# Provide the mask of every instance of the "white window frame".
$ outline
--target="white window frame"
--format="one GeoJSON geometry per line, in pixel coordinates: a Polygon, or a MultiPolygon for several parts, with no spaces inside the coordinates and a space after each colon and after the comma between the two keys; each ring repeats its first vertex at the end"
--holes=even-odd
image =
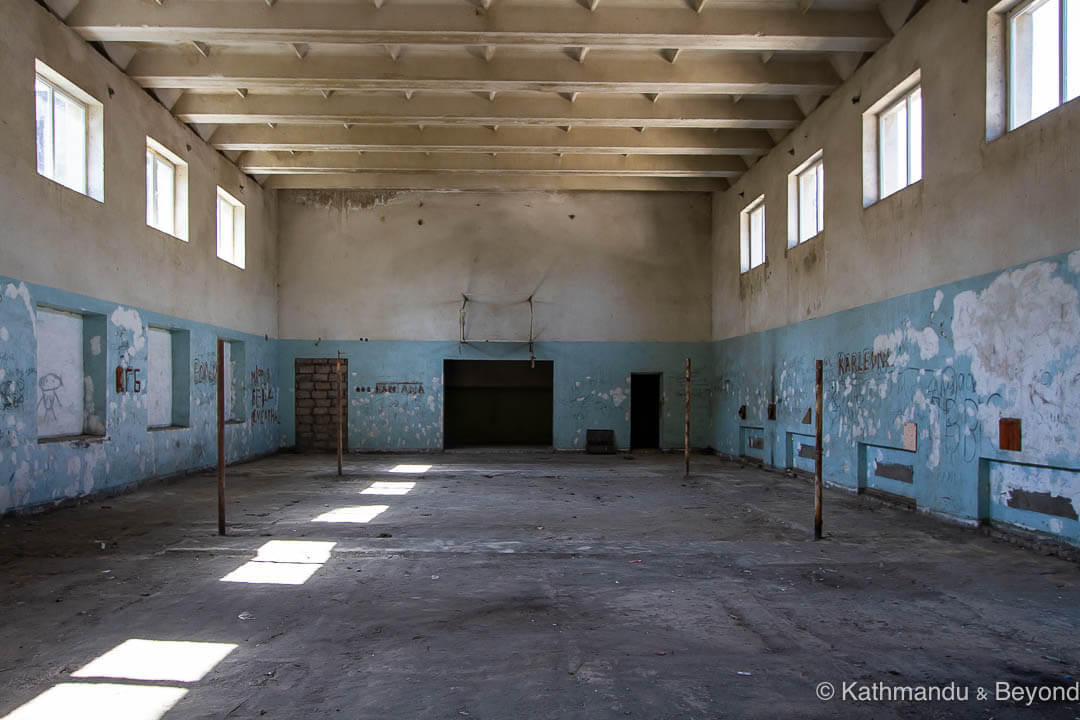
{"type": "Polygon", "coordinates": [[[823,149],[819,149],[788,175],[788,245],[789,249],[815,238],[824,233],[824,174],[823,149]],[[804,237],[803,229],[801,225],[803,200],[801,178],[809,172],[816,172],[818,210],[816,217],[814,232],[804,237]]]}
{"type": "Polygon", "coordinates": [[[863,204],[865,209],[880,200],[921,182],[925,174],[924,160],[925,154],[925,112],[921,112],[919,117],[920,141],[918,150],[919,158],[919,172],[916,178],[912,173],[912,158],[914,154],[911,141],[912,127],[910,120],[910,99],[917,91],[920,96],[920,108],[924,103],[922,97],[921,70],[916,70],[866,110],[863,114],[863,204]],[[907,103],[906,144],[906,183],[886,195],[882,188],[882,169],[883,157],[880,146],[880,118],[901,103],[907,103]]]}
{"type": "Polygon", "coordinates": [[[148,136],[146,140],[146,165],[161,163],[173,168],[173,196],[167,210],[170,223],[160,222],[162,208],[155,208],[152,201],[156,196],[157,173],[150,173],[148,168],[146,193],[147,225],[186,242],[188,241],[188,165],[176,154],[159,142],[148,136]],[[158,214],[154,217],[155,209],[158,214]]]}
{"type": "Polygon", "coordinates": [[[217,256],[221,259],[242,269],[245,267],[246,244],[245,237],[245,206],[232,195],[219,186],[217,190],[216,215],[217,219],[217,256]],[[231,230],[227,248],[225,245],[226,240],[221,232],[223,226],[231,230]],[[223,217],[222,210],[224,206],[230,208],[230,218],[223,217]]]}
{"type": "Polygon", "coordinates": [[[765,195],[761,194],[750,203],[740,212],[740,273],[745,273],[766,263],[767,232],[765,208],[765,195]],[[760,263],[752,264],[753,251],[751,246],[754,241],[752,230],[753,216],[760,211],[761,215],[761,236],[760,240],[761,258],[760,263]]]}
{"type": "MultiPolygon", "coordinates": [[[[1033,11],[1050,0],[1027,0],[1009,8],[1005,18],[1005,29],[1007,40],[1007,86],[1006,99],[1008,111],[1008,129],[1011,131],[1060,107],[1070,100],[1068,89],[1068,1],[1058,0],[1058,84],[1057,105],[1018,124],[1015,115],[1015,103],[1018,84],[1016,80],[1016,61],[1014,23],[1019,16],[1033,11]]],[[[1080,38],[1073,38],[1074,43],[1080,44],[1080,38]]]]}
{"type": "Polygon", "coordinates": [[[35,166],[41,176],[100,202],[104,202],[103,166],[103,106],[96,99],[40,60],[35,60],[35,166]],[[77,186],[67,184],[55,175],[56,140],[55,135],[55,97],[57,93],[83,108],[85,117],[83,182],[77,186]],[[53,172],[45,172],[37,163],[36,115],[37,111],[36,88],[38,81],[50,88],[50,117],[53,123],[49,130],[53,156],[52,160],[53,172]]]}

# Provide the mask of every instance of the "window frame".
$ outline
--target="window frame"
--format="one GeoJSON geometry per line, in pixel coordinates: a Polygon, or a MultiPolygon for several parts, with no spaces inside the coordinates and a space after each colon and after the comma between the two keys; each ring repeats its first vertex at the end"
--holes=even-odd
{"type": "MultiPolygon", "coordinates": [[[[922,180],[921,163],[919,177],[914,179],[912,177],[912,99],[915,94],[919,94],[921,107],[921,84],[917,84],[907,89],[900,97],[887,105],[877,113],[878,156],[878,192],[881,199],[894,194],[922,180]],[[901,106],[904,106],[904,116],[905,120],[904,137],[905,182],[894,190],[886,193],[884,168],[885,156],[882,148],[883,144],[881,118],[901,106]]],[[[921,156],[923,149],[920,111],[920,144],[918,151],[921,156]]]]}
{"type": "Polygon", "coordinates": [[[924,119],[925,100],[921,80],[921,69],[917,69],[871,105],[862,113],[863,135],[862,161],[863,173],[863,208],[867,209],[885,198],[917,185],[925,178],[925,163],[926,131],[924,119]],[[882,152],[880,140],[880,122],[881,116],[902,102],[906,103],[905,120],[910,118],[910,99],[917,91],[919,95],[920,110],[919,121],[919,176],[916,180],[911,177],[912,154],[911,147],[911,123],[907,122],[905,161],[905,177],[908,182],[887,195],[883,193],[882,152]]]}
{"type": "MultiPolygon", "coordinates": [[[[1055,106],[1018,124],[1015,117],[1015,98],[1018,84],[1016,80],[1016,58],[1014,24],[1019,16],[1031,12],[1051,0],[1023,0],[1010,6],[1003,14],[1005,38],[1005,74],[1006,132],[1010,132],[1061,107],[1071,100],[1068,96],[1068,0],[1058,0],[1058,31],[1057,35],[1058,51],[1058,91],[1055,106]]],[[[1080,43],[1080,38],[1076,38],[1076,42],[1080,43]]]]}
{"type": "Polygon", "coordinates": [[[740,212],[740,274],[745,274],[758,267],[764,266],[767,261],[767,219],[765,203],[765,195],[761,194],[747,205],[740,212]],[[760,209],[761,215],[761,237],[760,241],[761,261],[753,265],[753,217],[760,209]]]}
{"type": "MultiPolygon", "coordinates": [[[[146,136],[146,161],[149,166],[151,160],[171,165],[173,172],[173,196],[170,210],[172,217],[172,230],[162,227],[151,222],[150,214],[151,188],[148,184],[145,189],[146,193],[147,214],[146,221],[147,226],[188,243],[188,166],[186,162],[161,143],[148,136],[146,136]]],[[[157,176],[155,172],[153,178],[156,186],[157,176]]]]}
{"type": "Polygon", "coordinates": [[[217,250],[217,257],[222,260],[240,269],[246,269],[245,205],[218,185],[215,205],[217,250]],[[222,254],[222,202],[231,208],[231,256],[227,257],[222,254]]]}
{"type": "Polygon", "coordinates": [[[39,59],[35,59],[34,103],[35,151],[34,166],[38,175],[75,192],[104,203],[103,120],[103,106],[95,98],[39,59]],[[57,94],[61,95],[65,100],[79,106],[83,111],[84,118],[82,138],[83,162],[81,187],[70,185],[56,176],[56,117],[55,106],[57,94]],[[50,117],[51,173],[46,173],[38,166],[37,155],[39,148],[37,133],[37,88],[39,81],[50,89],[50,117]]]}
{"type": "Polygon", "coordinates": [[[824,234],[825,229],[824,206],[824,153],[822,148],[812,154],[788,175],[788,242],[787,246],[789,250],[799,245],[804,244],[824,234]],[[816,180],[818,208],[815,218],[817,227],[814,233],[802,239],[802,206],[803,196],[801,179],[808,173],[817,170],[821,170],[816,180]]]}

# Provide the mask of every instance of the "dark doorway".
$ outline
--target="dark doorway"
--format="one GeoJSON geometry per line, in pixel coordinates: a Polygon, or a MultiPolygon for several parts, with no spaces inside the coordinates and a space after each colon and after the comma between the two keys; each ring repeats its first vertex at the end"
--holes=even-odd
{"type": "Polygon", "coordinates": [[[535,361],[535,367],[528,361],[445,360],[444,365],[445,393],[444,420],[445,448],[507,445],[551,447],[553,435],[553,361],[535,361]]]}
{"type": "MultiPolygon", "coordinates": [[[[336,358],[296,358],[295,363],[295,414],[296,432],[295,447],[298,452],[337,452],[338,424],[336,358]]],[[[348,451],[348,389],[346,381],[342,398],[342,414],[344,451],[348,451]]],[[[342,379],[348,378],[348,360],[342,357],[342,379]]]]}
{"type": "Polygon", "coordinates": [[[631,378],[631,394],[630,399],[631,421],[631,448],[648,449],[656,449],[660,448],[661,377],[660,373],[632,373],[631,378]]]}

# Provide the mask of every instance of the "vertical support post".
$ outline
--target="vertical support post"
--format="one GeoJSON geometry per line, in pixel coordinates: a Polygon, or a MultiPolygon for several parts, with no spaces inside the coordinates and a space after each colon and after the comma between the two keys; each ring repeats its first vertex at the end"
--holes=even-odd
{"type": "Polygon", "coordinates": [[[690,473],[690,422],[691,400],[691,358],[686,358],[685,385],[685,408],[684,431],[684,477],[688,477],[690,473]]]}
{"type": "Polygon", "coordinates": [[[822,420],[823,398],[823,360],[816,360],[816,374],[815,387],[816,397],[815,426],[816,448],[815,452],[814,519],[814,539],[819,541],[822,537],[822,511],[823,489],[822,462],[822,420]]]}
{"type": "Polygon", "coordinates": [[[337,472],[338,476],[342,476],[343,432],[342,395],[342,373],[341,352],[338,350],[336,364],[337,412],[337,472]]]}
{"type": "Polygon", "coordinates": [[[218,507],[218,533],[223,536],[226,534],[225,493],[225,385],[224,340],[218,337],[217,344],[217,410],[218,470],[217,485],[218,507]]]}

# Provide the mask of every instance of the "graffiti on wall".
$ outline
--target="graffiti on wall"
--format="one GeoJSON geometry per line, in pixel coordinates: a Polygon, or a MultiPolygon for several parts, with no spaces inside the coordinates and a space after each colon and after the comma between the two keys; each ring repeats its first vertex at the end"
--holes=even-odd
{"type": "Polygon", "coordinates": [[[136,393],[140,393],[142,389],[142,382],[139,377],[140,369],[121,366],[117,366],[115,370],[115,385],[117,394],[122,394],[130,392],[136,393]]]}
{"type": "Polygon", "coordinates": [[[39,417],[43,420],[57,421],[56,407],[64,407],[58,394],[64,385],[63,378],[55,373],[48,373],[39,379],[38,384],[40,390],[39,409],[39,417]]]}
{"type": "Polygon", "coordinates": [[[847,373],[856,373],[888,368],[892,366],[891,359],[892,352],[889,348],[878,352],[868,348],[860,352],[838,353],[838,372],[841,376],[847,373]]]}
{"type": "Polygon", "coordinates": [[[21,408],[25,401],[26,377],[33,372],[18,367],[13,353],[2,353],[0,357],[0,410],[13,410],[21,408]]]}
{"type": "Polygon", "coordinates": [[[418,395],[424,394],[424,388],[422,382],[377,382],[375,386],[375,393],[394,393],[418,395]]]}
{"type": "Polygon", "coordinates": [[[193,361],[192,365],[193,377],[193,381],[196,385],[203,384],[215,384],[217,377],[217,370],[216,361],[209,361],[203,358],[196,357],[193,361]]]}
{"type": "Polygon", "coordinates": [[[251,385],[251,402],[252,410],[250,418],[252,423],[261,424],[271,423],[276,424],[280,423],[276,405],[277,396],[275,387],[272,382],[271,370],[257,367],[250,373],[251,385]]]}

